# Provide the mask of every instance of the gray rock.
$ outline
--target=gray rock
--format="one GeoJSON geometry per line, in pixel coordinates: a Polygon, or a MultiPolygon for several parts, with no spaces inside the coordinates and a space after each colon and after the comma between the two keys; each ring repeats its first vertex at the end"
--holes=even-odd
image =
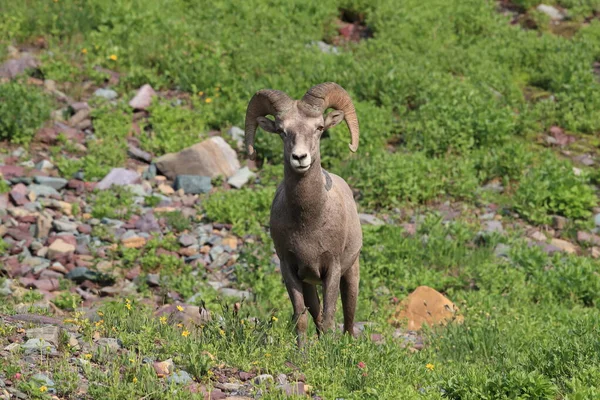
{"type": "Polygon", "coordinates": [[[236,126],[232,126],[227,132],[228,134],[235,142],[244,141],[245,137],[245,133],[244,130],[236,126]]]}
{"type": "Polygon", "coordinates": [[[217,259],[219,255],[223,254],[225,251],[224,247],[219,245],[215,245],[217,246],[212,247],[209,253],[210,256],[213,261],[217,259]]]}
{"type": "Polygon", "coordinates": [[[594,222],[595,226],[600,227],[600,213],[599,213],[594,216],[594,222]]]}
{"type": "Polygon", "coordinates": [[[157,169],[155,164],[153,163],[151,163],[149,167],[144,171],[143,176],[142,176],[144,180],[151,180],[155,178],[157,174],[157,169]]]}
{"type": "Polygon", "coordinates": [[[139,182],[141,178],[139,174],[135,171],[130,170],[123,168],[113,168],[95,187],[96,189],[101,190],[105,190],[111,187],[112,185],[123,186],[135,184],[139,182]]]}
{"type": "Polygon", "coordinates": [[[193,245],[197,244],[196,238],[193,235],[189,234],[182,234],[179,238],[179,243],[184,247],[189,247],[193,245]]]}
{"type": "Polygon", "coordinates": [[[239,189],[244,186],[247,182],[256,175],[247,167],[243,167],[236,171],[235,174],[228,179],[227,183],[233,187],[239,189]]]}
{"type": "Polygon", "coordinates": [[[52,227],[52,218],[44,214],[40,214],[37,219],[35,229],[35,238],[44,238],[48,236],[52,227]]]}
{"type": "Polygon", "coordinates": [[[19,75],[23,73],[29,69],[34,69],[38,67],[38,62],[33,56],[28,53],[24,53],[18,58],[9,60],[0,65],[0,78],[4,78],[13,79],[19,75]]]}
{"type": "Polygon", "coordinates": [[[500,234],[504,232],[504,230],[501,221],[491,220],[489,221],[485,221],[484,224],[485,229],[484,227],[485,232],[490,233],[498,233],[500,234]]]}
{"type": "Polygon", "coordinates": [[[56,352],[56,348],[49,343],[42,339],[34,338],[35,339],[30,339],[25,343],[20,346],[24,350],[24,354],[27,355],[38,354],[42,353],[44,354],[56,352]]]}
{"type": "Polygon", "coordinates": [[[46,386],[47,388],[47,393],[51,394],[55,394],[56,392],[55,386],[55,382],[45,375],[46,374],[39,373],[32,376],[31,379],[36,385],[37,386],[46,386]]]}
{"type": "Polygon", "coordinates": [[[160,232],[161,230],[160,226],[158,223],[158,221],[152,212],[146,212],[141,218],[136,221],[135,225],[136,229],[140,230],[140,231],[145,233],[154,232],[160,232]]]}
{"type": "Polygon", "coordinates": [[[339,49],[335,46],[328,44],[323,41],[312,41],[310,44],[314,46],[315,44],[320,50],[320,51],[326,54],[338,54],[340,53],[339,49]]]}
{"type": "Polygon", "coordinates": [[[240,167],[236,152],[229,146],[222,137],[216,136],[176,153],[169,153],[158,158],[155,162],[158,169],[163,175],[170,179],[174,179],[179,175],[188,175],[207,176],[211,178],[221,175],[227,177],[232,176],[240,167]]]}
{"type": "Polygon", "coordinates": [[[36,197],[48,197],[55,196],[60,197],[60,195],[58,191],[54,188],[50,186],[43,185],[37,184],[33,184],[28,186],[29,191],[35,193],[36,197]]]}
{"type": "Polygon", "coordinates": [[[51,325],[47,325],[42,327],[29,329],[26,332],[26,337],[30,339],[40,339],[45,341],[58,348],[60,341],[60,333],[61,331],[59,327],[51,325]]]}
{"type": "Polygon", "coordinates": [[[554,215],[553,217],[552,215],[552,222],[554,229],[561,230],[562,230],[567,226],[568,220],[567,218],[558,215],[554,215]]]}
{"type": "Polygon", "coordinates": [[[544,4],[540,4],[535,8],[540,12],[545,14],[548,16],[553,20],[557,21],[561,21],[565,19],[565,15],[561,11],[554,7],[549,5],[544,4]]]}
{"type": "Polygon", "coordinates": [[[374,216],[369,214],[359,213],[359,218],[362,225],[370,225],[379,226],[384,225],[384,222],[380,219],[374,216]]]}
{"type": "Polygon", "coordinates": [[[152,286],[156,287],[160,286],[160,275],[158,274],[148,274],[146,279],[146,283],[150,286],[152,286]]]}
{"type": "Polygon", "coordinates": [[[60,220],[54,220],[52,224],[55,229],[59,232],[76,232],[77,230],[77,223],[68,221],[60,220]]]}
{"type": "Polygon", "coordinates": [[[55,167],[54,166],[50,161],[46,160],[42,160],[35,165],[35,169],[42,171],[48,171],[53,169],[55,167]]]}
{"type": "Polygon", "coordinates": [[[211,178],[207,176],[187,175],[178,175],[175,180],[174,185],[175,190],[183,189],[186,194],[195,194],[208,193],[212,189],[211,178]]]}
{"type": "Polygon", "coordinates": [[[209,266],[209,269],[213,269],[220,268],[226,264],[229,260],[231,257],[231,255],[227,253],[221,253],[223,254],[219,254],[209,266]]]}
{"type": "Polygon", "coordinates": [[[192,376],[191,378],[190,374],[185,371],[181,370],[173,373],[167,378],[167,382],[169,383],[173,383],[177,384],[184,385],[192,381],[192,376]]]}
{"type": "Polygon", "coordinates": [[[98,88],[94,93],[94,96],[103,98],[110,101],[115,99],[118,97],[118,93],[111,89],[98,88]]]}
{"type": "Polygon", "coordinates": [[[11,279],[7,279],[1,284],[0,285],[0,296],[9,296],[12,294],[12,290],[11,287],[13,283],[13,280],[11,279]]]}
{"type": "Polygon", "coordinates": [[[151,154],[141,149],[130,144],[128,144],[128,151],[127,149],[128,154],[132,157],[151,164],[152,158],[151,154]]]}
{"type": "Polygon", "coordinates": [[[122,348],[122,343],[119,339],[115,338],[99,338],[93,346],[97,349],[103,349],[113,353],[117,352],[118,350],[122,348]]]}
{"type": "Polygon", "coordinates": [[[257,376],[256,376],[253,381],[255,384],[259,385],[263,384],[270,383],[274,382],[274,379],[272,375],[268,374],[262,374],[257,376]]]}
{"type": "Polygon", "coordinates": [[[230,288],[222,288],[217,291],[225,297],[229,297],[234,298],[241,300],[243,299],[252,300],[254,296],[253,295],[253,294],[248,291],[244,291],[236,289],[230,288]]]}
{"type": "Polygon", "coordinates": [[[158,95],[154,90],[149,84],[145,84],[140,88],[135,96],[129,103],[130,107],[134,109],[142,110],[146,110],[151,105],[153,98],[158,95]]]}

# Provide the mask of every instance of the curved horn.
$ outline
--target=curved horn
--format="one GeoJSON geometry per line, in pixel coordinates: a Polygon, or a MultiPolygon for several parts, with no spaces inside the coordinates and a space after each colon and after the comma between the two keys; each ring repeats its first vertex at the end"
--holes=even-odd
{"type": "Polygon", "coordinates": [[[261,116],[271,115],[276,116],[280,115],[288,109],[292,101],[288,95],[282,91],[267,89],[262,89],[255,93],[248,105],[245,120],[245,143],[248,155],[251,160],[255,159],[256,155],[254,147],[254,141],[256,130],[258,126],[257,118],[261,116]]]}
{"type": "Polygon", "coordinates": [[[313,112],[317,111],[321,114],[330,107],[344,112],[344,118],[351,134],[351,143],[349,147],[352,152],[356,152],[358,147],[359,137],[359,126],[355,108],[349,95],[341,86],[333,82],[328,82],[316,85],[309,89],[302,99],[302,102],[312,108],[313,112]]]}

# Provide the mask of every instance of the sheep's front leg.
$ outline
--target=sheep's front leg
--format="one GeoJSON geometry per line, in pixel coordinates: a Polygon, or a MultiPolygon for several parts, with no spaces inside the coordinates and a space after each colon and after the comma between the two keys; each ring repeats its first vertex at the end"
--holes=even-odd
{"type": "Polygon", "coordinates": [[[349,333],[354,337],[354,319],[356,308],[359,289],[359,259],[358,256],[353,265],[341,278],[341,296],[343,308],[344,320],[344,332],[349,333]]]}
{"type": "Polygon", "coordinates": [[[323,282],[323,331],[332,331],[335,327],[335,317],[337,301],[340,289],[340,265],[336,263],[331,265],[323,282]]]}
{"type": "Polygon", "coordinates": [[[308,322],[308,317],[306,313],[305,301],[304,300],[302,282],[291,268],[289,264],[285,266],[282,261],[281,269],[285,285],[289,296],[293,306],[293,321],[296,327],[297,339],[298,347],[304,347],[306,340],[306,333],[308,322]]]}
{"type": "Polygon", "coordinates": [[[322,312],[319,297],[316,286],[312,284],[308,283],[303,283],[303,291],[305,303],[307,306],[311,315],[316,326],[317,333],[320,337],[322,330],[322,312]]]}

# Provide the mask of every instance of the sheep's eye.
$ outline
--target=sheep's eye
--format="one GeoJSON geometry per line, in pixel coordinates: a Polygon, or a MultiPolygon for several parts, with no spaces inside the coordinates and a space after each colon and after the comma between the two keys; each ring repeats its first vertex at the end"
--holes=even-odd
{"type": "Polygon", "coordinates": [[[323,126],[318,126],[316,130],[318,131],[316,132],[323,132],[324,128],[323,126]]]}
{"type": "Polygon", "coordinates": [[[281,136],[285,138],[286,136],[287,138],[287,132],[286,132],[282,129],[280,128],[279,132],[281,136]]]}

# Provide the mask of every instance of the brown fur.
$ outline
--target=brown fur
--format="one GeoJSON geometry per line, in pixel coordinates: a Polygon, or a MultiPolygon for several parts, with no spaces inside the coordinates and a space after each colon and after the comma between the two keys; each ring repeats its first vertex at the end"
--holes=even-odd
{"type": "Polygon", "coordinates": [[[353,326],[359,286],[359,255],[362,245],[362,233],[356,206],[351,189],[341,177],[322,171],[320,160],[320,137],[325,130],[341,122],[345,112],[333,111],[324,119],[322,114],[305,113],[303,101],[288,100],[285,104],[285,112],[276,115],[275,121],[260,116],[256,117],[257,123],[267,131],[280,134],[284,143],[284,180],[278,187],[272,204],[270,221],[271,235],[281,262],[281,271],[293,308],[299,347],[304,345],[307,326],[307,310],[311,315],[319,333],[334,329],[337,298],[341,293],[344,318],[344,331],[353,334],[353,326]],[[323,285],[323,309],[321,307],[316,285],[323,285]]]}

